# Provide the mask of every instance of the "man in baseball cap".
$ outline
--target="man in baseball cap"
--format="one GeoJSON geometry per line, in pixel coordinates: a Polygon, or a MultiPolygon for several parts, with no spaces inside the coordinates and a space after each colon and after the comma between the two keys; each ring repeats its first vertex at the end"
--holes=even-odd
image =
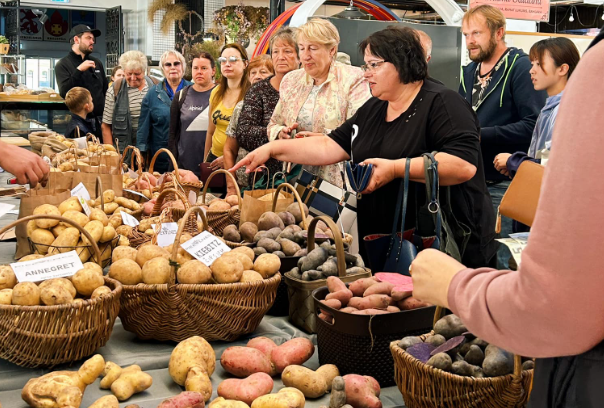
{"type": "Polygon", "coordinates": [[[92,115],[101,118],[103,113],[105,102],[105,95],[108,87],[108,83],[102,62],[98,59],[91,56],[97,38],[101,36],[101,31],[97,29],[93,29],[85,24],[79,24],[72,28],[70,35],[71,50],[68,55],[61,59],[57,64],[55,68],[55,73],[60,95],[64,98],[68,91],[75,87],[82,87],[88,90],[91,94],[93,100],[94,108],[92,115]]]}

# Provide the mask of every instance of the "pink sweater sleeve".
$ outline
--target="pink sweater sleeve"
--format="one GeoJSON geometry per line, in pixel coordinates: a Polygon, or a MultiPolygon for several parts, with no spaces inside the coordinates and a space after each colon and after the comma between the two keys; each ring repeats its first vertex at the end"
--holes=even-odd
{"type": "Polygon", "coordinates": [[[543,358],[578,354],[587,351],[604,339],[604,165],[604,93],[602,89],[602,73],[604,69],[604,41],[587,52],[572,75],[562,99],[554,130],[550,160],[547,165],[538,208],[528,244],[522,255],[522,262],[518,272],[493,270],[487,268],[463,270],[454,277],[449,288],[448,297],[450,307],[474,334],[505,349],[520,355],[543,358]]]}

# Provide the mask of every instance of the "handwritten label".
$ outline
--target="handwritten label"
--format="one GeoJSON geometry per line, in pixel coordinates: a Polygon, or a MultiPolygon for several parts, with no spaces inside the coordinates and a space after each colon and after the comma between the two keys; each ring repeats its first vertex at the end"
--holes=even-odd
{"type": "Polygon", "coordinates": [[[84,211],[87,216],[90,216],[91,214],[91,210],[86,200],[82,197],[78,197],[78,200],[84,211]]]}
{"type": "Polygon", "coordinates": [[[128,193],[142,197],[146,200],[148,201],[150,199],[143,194],[139,192],[133,190],[127,189],[123,189],[123,192],[128,192],[128,193]]]}
{"type": "Polygon", "coordinates": [[[174,243],[176,236],[178,228],[178,224],[173,222],[168,223],[161,223],[161,231],[158,232],[157,224],[152,224],[152,228],[153,228],[157,235],[157,245],[161,247],[166,247],[174,243]]]}
{"type": "Polygon", "coordinates": [[[181,244],[182,248],[202,263],[209,267],[212,263],[224,253],[229,252],[231,249],[218,238],[207,231],[203,231],[203,232],[189,240],[181,244]]]}
{"type": "Polygon", "coordinates": [[[509,238],[496,239],[508,247],[512,255],[518,266],[520,265],[521,261],[521,256],[523,251],[526,247],[528,243],[529,233],[518,233],[514,234],[510,234],[509,238]]]}
{"type": "Polygon", "coordinates": [[[10,265],[14,272],[19,282],[37,282],[55,278],[68,277],[73,275],[78,271],[83,269],[83,265],[75,250],[40,259],[22,262],[12,263],[10,265]]]}
{"type": "Polygon", "coordinates": [[[91,198],[89,193],[84,184],[80,182],[76,187],[71,190],[71,196],[75,196],[84,198],[86,200],[90,200],[91,198]]]}
{"type": "Polygon", "coordinates": [[[127,213],[123,211],[120,212],[122,218],[123,224],[128,226],[135,227],[139,225],[139,221],[134,217],[127,213]]]}

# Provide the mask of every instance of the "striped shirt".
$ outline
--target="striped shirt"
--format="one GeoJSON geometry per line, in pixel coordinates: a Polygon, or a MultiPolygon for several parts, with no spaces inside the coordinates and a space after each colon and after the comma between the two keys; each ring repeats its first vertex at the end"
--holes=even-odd
{"type": "MultiPolygon", "coordinates": [[[[129,107],[131,116],[132,126],[134,130],[138,129],[138,123],[140,115],[142,102],[149,89],[147,82],[145,81],[144,89],[140,90],[138,88],[129,86],[127,87],[129,102],[129,107]]],[[[102,121],[107,124],[111,125],[113,117],[115,102],[114,90],[113,86],[110,86],[106,94],[105,106],[102,121]]]]}

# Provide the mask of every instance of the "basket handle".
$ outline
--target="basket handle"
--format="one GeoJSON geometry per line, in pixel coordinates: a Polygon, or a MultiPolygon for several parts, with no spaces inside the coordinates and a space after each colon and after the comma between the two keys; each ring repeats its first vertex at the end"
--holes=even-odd
{"type": "Polygon", "coordinates": [[[129,189],[135,185],[137,181],[145,178],[149,186],[149,190],[150,192],[153,188],[148,177],[147,172],[139,172],[138,178],[137,179],[132,181],[131,183],[126,186],[126,188],[130,188],[129,189]]]}
{"type": "Polygon", "coordinates": [[[156,152],[151,161],[149,168],[149,173],[153,174],[153,168],[158,156],[163,152],[167,154],[168,154],[169,157],[172,163],[173,164],[175,177],[177,182],[180,183],[180,178],[178,174],[178,169],[179,169],[175,158],[171,152],[171,151],[165,148],[161,148],[156,152]]]}
{"type": "MultiPolygon", "coordinates": [[[[338,228],[331,218],[324,216],[316,216],[310,223],[308,228],[307,247],[309,253],[315,248],[315,234],[316,226],[319,221],[323,221],[331,230],[335,240],[338,271],[338,277],[346,277],[346,268],[344,247],[340,232],[338,228]]],[[[284,185],[283,183],[280,187],[284,185]]]]}
{"type": "Polygon", "coordinates": [[[97,176],[96,180],[95,189],[95,193],[97,197],[101,196],[101,209],[104,213],[105,208],[104,203],[103,187],[101,177],[97,176]]]}
{"type": "MultiPolygon", "coordinates": [[[[298,202],[301,213],[304,229],[307,230],[309,228],[304,209],[302,204],[302,200],[295,188],[291,184],[287,183],[283,183],[278,186],[273,199],[271,211],[275,212],[278,199],[279,193],[283,188],[287,188],[292,192],[294,196],[296,201],[298,202]]],[[[314,236],[313,239],[314,241],[314,236]]]]}
{"type": "Polygon", "coordinates": [[[62,216],[55,215],[51,214],[39,214],[37,215],[32,215],[21,218],[5,226],[0,229],[0,235],[1,235],[12,228],[22,223],[26,223],[32,220],[41,219],[51,219],[58,220],[62,222],[66,223],[79,230],[81,234],[85,236],[91,244],[94,253],[97,264],[102,267],[101,255],[100,250],[96,242],[89,232],[82,227],[76,222],[62,216]]]}
{"type": "MultiPolygon", "coordinates": [[[[522,372],[522,360],[520,355],[514,355],[514,368],[513,373],[514,381],[521,382],[522,372]]],[[[433,327],[440,318],[444,317],[445,312],[445,308],[440,306],[436,306],[433,323],[433,327]]]]}
{"type": "MultiPolygon", "coordinates": [[[[256,178],[258,174],[263,172],[266,171],[267,175],[267,180],[270,181],[270,172],[268,168],[264,165],[261,165],[257,167],[257,168],[254,172],[251,189],[253,191],[255,190],[256,178]]],[[[268,187],[268,183],[267,181],[267,185],[268,187]]]]}
{"type": "Polygon", "coordinates": [[[183,219],[178,229],[176,234],[171,256],[170,261],[171,268],[170,269],[170,279],[171,283],[174,283],[176,278],[177,256],[180,245],[180,239],[184,230],[185,225],[187,220],[192,214],[197,213],[200,217],[202,221],[202,231],[208,230],[208,223],[207,218],[203,210],[198,206],[193,206],[187,210],[182,219],[183,219]]]}
{"type": "Polygon", "coordinates": [[[239,207],[240,211],[242,204],[241,192],[236,180],[232,173],[228,171],[223,169],[219,169],[211,173],[207,179],[202,193],[202,202],[205,206],[206,201],[205,200],[207,189],[209,185],[212,178],[217,174],[224,174],[230,176],[235,186],[237,192],[239,207]]]}
{"type": "Polygon", "coordinates": [[[123,168],[124,160],[126,157],[127,152],[131,150],[133,151],[133,153],[131,157],[131,164],[129,168],[134,169],[133,165],[134,157],[137,153],[138,151],[137,161],[138,167],[139,165],[139,170],[137,171],[140,171],[142,164],[140,157],[140,151],[135,146],[129,145],[124,150],[120,158],[119,167],[122,172],[123,168]]]}
{"type": "Polygon", "coordinates": [[[189,203],[188,199],[181,191],[174,189],[170,188],[162,191],[158,197],[156,202],[151,213],[151,216],[157,216],[162,212],[161,208],[167,195],[172,193],[176,195],[178,199],[179,199],[183,202],[185,211],[189,210],[191,207],[189,203]]]}

